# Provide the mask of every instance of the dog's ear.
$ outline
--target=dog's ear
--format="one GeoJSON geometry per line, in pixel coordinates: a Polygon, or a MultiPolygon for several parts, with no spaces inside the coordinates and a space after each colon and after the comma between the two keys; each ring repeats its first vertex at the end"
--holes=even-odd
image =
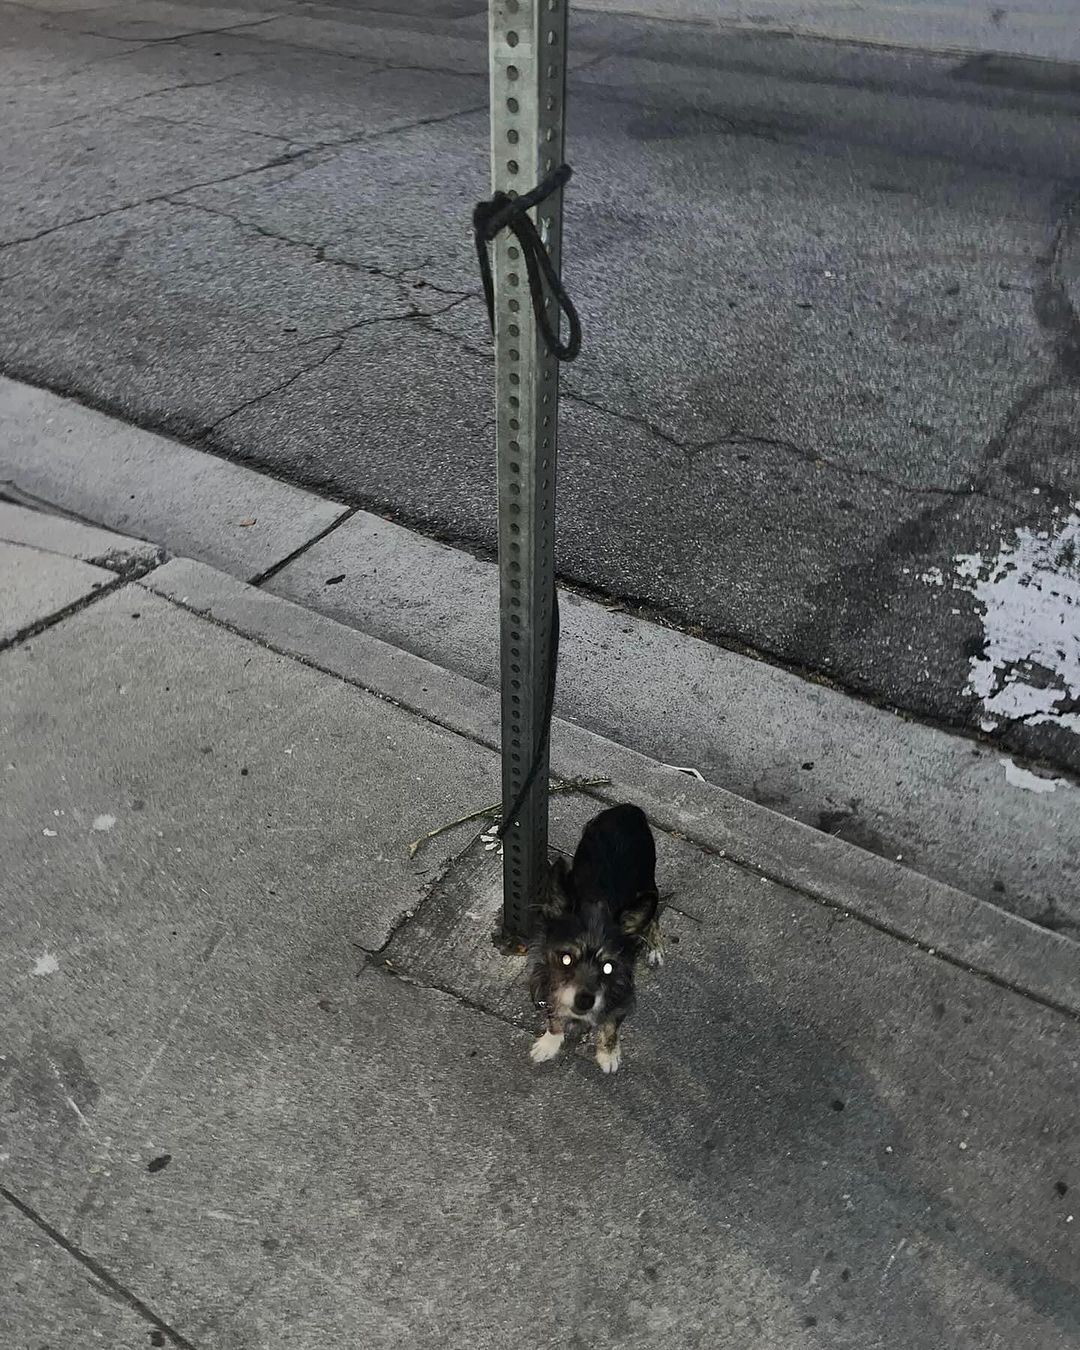
{"type": "Polygon", "coordinates": [[[556,917],[567,913],[573,908],[573,892],[568,861],[561,855],[556,855],[549,865],[546,893],[541,909],[547,917],[556,917]]]}
{"type": "Polygon", "coordinates": [[[657,891],[648,890],[639,893],[634,901],[629,904],[621,913],[619,920],[623,932],[629,937],[641,937],[656,915],[659,899],[657,891]]]}

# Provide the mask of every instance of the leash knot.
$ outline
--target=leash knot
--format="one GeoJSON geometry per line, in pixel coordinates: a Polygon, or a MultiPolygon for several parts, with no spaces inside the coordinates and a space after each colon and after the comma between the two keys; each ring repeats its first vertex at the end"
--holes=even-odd
{"type": "Polygon", "coordinates": [[[556,272],[549,254],[528,212],[554,193],[561,190],[572,175],[571,167],[563,163],[527,194],[513,196],[501,191],[476,206],[473,213],[474,237],[489,321],[494,332],[494,288],[488,246],[502,230],[509,229],[519,243],[525,264],[535,318],[549,352],[561,361],[571,361],[579,354],[581,343],[581,327],[579,317],[556,272]],[[553,328],[547,313],[547,291],[555,300],[560,312],[566,316],[569,332],[565,345],[560,339],[561,319],[553,328]]]}

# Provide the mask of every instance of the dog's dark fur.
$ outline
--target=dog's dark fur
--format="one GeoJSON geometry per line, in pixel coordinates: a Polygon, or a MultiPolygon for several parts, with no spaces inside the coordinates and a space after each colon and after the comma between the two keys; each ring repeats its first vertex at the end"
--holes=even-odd
{"type": "Polygon", "coordinates": [[[575,1022],[597,1030],[597,1060],[605,1073],[616,1072],[620,1062],[619,1027],[634,1005],[634,967],[643,950],[652,965],[662,960],[657,923],[658,896],[655,878],[656,854],[654,841],[644,812],[632,805],[619,805],[602,812],[587,824],[569,869],[560,857],[551,868],[549,892],[540,910],[537,935],[530,947],[529,976],[533,1000],[546,1011],[547,1030],[531,1047],[534,1063],[553,1058],[561,1046],[567,1025],[575,1022]]]}

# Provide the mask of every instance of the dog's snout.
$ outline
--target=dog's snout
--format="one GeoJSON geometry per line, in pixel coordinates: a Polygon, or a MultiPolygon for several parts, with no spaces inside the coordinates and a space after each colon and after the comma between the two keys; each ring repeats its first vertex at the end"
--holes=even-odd
{"type": "Polygon", "coordinates": [[[585,990],[579,990],[574,997],[574,1009],[579,1012],[587,1012],[595,1005],[596,997],[593,992],[585,990]]]}

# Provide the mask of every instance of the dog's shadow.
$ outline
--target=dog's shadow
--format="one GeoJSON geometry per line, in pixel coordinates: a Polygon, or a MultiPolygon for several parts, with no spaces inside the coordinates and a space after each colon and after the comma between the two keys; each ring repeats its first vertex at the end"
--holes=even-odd
{"type": "MultiPolygon", "coordinates": [[[[741,1257],[749,1279],[775,1283],[807,1333],[834,1346],[997,1345],[1013,1350],[1051,1350],[1080,1341],[1079,1263],[1056,1184],[1076,1133],[1070,1120],[1047,1122],[1036,1107],[1018,1109],[1028,1077],[1036,1103],[1045,1077],[1057,1072],[1059,1100],[1076,1028],[894,939],[674,838],[657,833],[667,965],[638,973],[638,1009],[625,1025],[623,1067],[614,1078],[600,1075],[588,1043],[555,1065],[520,1070],[541,1138],[564,1141],[558,1164],[566,1191],[595,1193],[594,1173],[623,1167],[640,1207],[643,1167],[652,1189],[696,1240],[700,1267],[741,1257]],[[1020,1061],[1026,1045],[1036,1062],[1020,1061]]],[[[570,849],[595,803],[562,798],[554,815],[555,846],[570,849]]],[[[673,1298],[696,1276],[685,1269],[672,1281],[673,1298]]],[[[695,1247],[688,1236],[678,1244],[682,1262],[695,1247]]],[[[645,1268],[662,1270],[663,1252],[645,1268]]]]}
{"type": "MultiPolygon", "coordinates": [[[[656,1157],[658,1175],[698,1214],[703,1232],[722,1224],[804,1304],[804,1326],[819,1326],[841,1345],[857,1326],[860,1338],[871,1330],[886,1345],[956,1345],[958,1315],[966,1326],[986,1325],[988,1344],[1016,1317],[1012,1346],[1063,1345],[1080,1336],[1080,1294],[1062,1256],[1056,1274],[1032,1253],[1046,1245],[1037,1228],[1060,1230],[1062,1216],[1048,1203],[997,1211],[977,1180],[981,1165],[999,1197],[1011,1189],[999,1162],[959,1154],[964,1120],[961,1083],[910,1081],[894,1062],[881,1072],[885,1028],[870,1025],[865,1004],[835,989],[818,1005],[806,995],[829,977],[788,966],[766,985],[733,944],[705,935],[697,922],[669,911],[664,926],[678,941],[664,970],[642,977],[638,1011],[628,1033],[627,1070],[611,1095],[611,1108],[656,1157]],[[989,1322],[980,1301],[997,1297],[1008,1290],[989,1322]],[[805,1007],[820,1006],[821,1020],[807,1020],[805,1007]],[[977,1176],[958,1176],[970,1160],[977,1176]],[[791,997],[776,996],[786,981],[791,997]],[[867,1018],[860,1029],[846,1019],[867,1018]]],[[[997,1119],[979,1122],[991,1155],[994,1132],[1009,1127],[997,1119]]],[[[883,997],[881,1013],[889,1019],[897,1004],[883,997]]],[[[831,921],[822,911],[816,923],[823,934],[831,921]]]]}

